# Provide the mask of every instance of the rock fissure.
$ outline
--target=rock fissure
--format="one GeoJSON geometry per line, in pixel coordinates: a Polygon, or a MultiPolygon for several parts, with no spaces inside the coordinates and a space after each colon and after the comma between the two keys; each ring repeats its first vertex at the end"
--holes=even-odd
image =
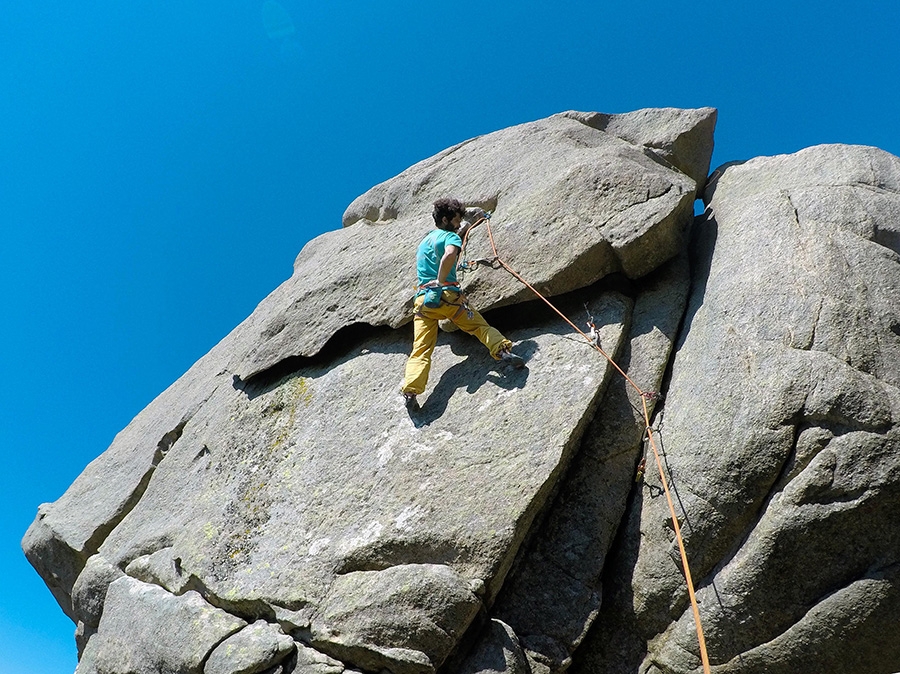
{"type": "Polygon", "coordinates": [[[96,528],[92,536],[85,542],[83,556],[82,568],[87,559],[98,552],[102,544],[131,511],[137,506],[146,490],[156,470],[164,459],[167,453],[183,434],[185,428],[190,421],[190,416],[180,422],[171,430],[164,434],[157,444],[149,465],[127,500],[122,504],[121,509],[115,518],[96,528]]]}

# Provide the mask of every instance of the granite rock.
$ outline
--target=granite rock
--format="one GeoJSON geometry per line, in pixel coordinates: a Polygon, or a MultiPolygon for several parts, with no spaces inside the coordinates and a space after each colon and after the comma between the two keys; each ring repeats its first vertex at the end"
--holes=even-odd
{"type": "Polygon", "coordinates": [[[75,674],[202,674],[205,661],[217,645],[246,625],[243,620],[210,605],[195,591],[178,597],[159,587],[123,576],[109,585],[98,633],[90,639],[75,674]]]}
{"type": "Polygon", "coordinates": [[[276,666],[296,649],[294,641],[277,626],[263,620],[259,620],[232,635],[219,644],[210,654],[204,666],[204,674],[258,674],[276,666]]]}
{"type": "MultiPolygon", "coordinates": [[[[666,465],[675,490],[711,662],[717,672],[896,672],[900,653],[892,634],[898,611],[896,577],[900,556],[900,526],[894,514],[900,479],[900,159],[874,148],[834,145],[722,167],[714,174],[706,191],[707,213],[696,225],[694,286],[660,425],[666,465]]],[[[700,666],[697,640],[667,510],[656,475],[649,470],[646,485],[628,520],[616,593],[585,651],[582,672],[694,672],[700,666]]]]}

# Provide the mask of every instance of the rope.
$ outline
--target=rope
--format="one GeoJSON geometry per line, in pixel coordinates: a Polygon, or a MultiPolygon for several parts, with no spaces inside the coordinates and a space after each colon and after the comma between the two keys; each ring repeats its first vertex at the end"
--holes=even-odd
{"type": "Polygon", "coordinates": [[[651,425],[648,401],[659,397],[659,393],[643,391],[625,372],[598,344],[580,329],[545,297],[502,259],[498,252],[488,218],[482,217],[473,224],[465,234],[464,248],[471,230],[481,222],[485,222],[489,239],[497,264],[504,269],[529,289],[587,341],[590,345],[604,356],[607,360],[622,376],[625,380],[639,395],[642,403],[646,434],[653,452],[671,516],[675,533],[679,548],[686,582],[693,613],[704,674],[710,674],[710,666],[693,582],[681,530],[670,490],[651,425]]]}

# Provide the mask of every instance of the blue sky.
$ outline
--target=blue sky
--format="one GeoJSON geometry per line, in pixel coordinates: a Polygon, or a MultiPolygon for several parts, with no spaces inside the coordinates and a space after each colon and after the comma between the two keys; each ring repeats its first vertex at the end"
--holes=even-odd
{"type": "Polygon", "coordinates": [[[529,2],[408,1],[313,3],[296,0],[93,0],[89,3],[7,2],[0,17],[0,213],[3,228],[0,350],[7,383],[0,391],[0,442],[3,450],[0,573],[5,582],[0,607],[0,674],[72,673],[76,665],[73,628],[18,547],[41,502],[55,500],[130,419],[254,309],[255,305],[290,274],[294,255],[315,235],[338,227],[345,206],[364,190],[458,141],[568,109],[621,112],[647,107],[718,107],[719,116],[713,165],[831,142],[868,144],[900,155],[900,2],[885,0],[851,5],[829,1],[675,2],[658,0],[529,2]]]}

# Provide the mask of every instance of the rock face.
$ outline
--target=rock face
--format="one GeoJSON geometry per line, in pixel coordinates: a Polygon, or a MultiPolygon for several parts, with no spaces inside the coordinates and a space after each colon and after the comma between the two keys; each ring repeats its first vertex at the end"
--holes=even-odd
{"type": "MultiPolygon", "coordinates": [[[[294,274],[236,329],[138,416],[55,504],[43,504],[23,543],[26,554],[77,626],[81,674],[160,672],[231,674],[358,671],[539,674],[573,669],[593,673],[698,671],[700,654],[658,475],[634,480],[645,434],[641,396],[606,359],[505,272],[481,268],[463,278],[471,299],[510,338],[528,366],[506,371],[472,338],[457,332],[440,338],[422,411],[407,413],[396,392],[408,349],[414,246],[430,227],[430,202],[448,194],[495,212],[491,227],[502,256],[579,323],[595,318],[602,347],[641,389],[665,393],[655,423],[679,506],[711,659],[720,672],[893,672],[900,668],[900,650],[891,637],[897,625],[900,528],[890,510],[900,488],[897,452],[900,399],[900,159],[871,148],[828,146],[721,168],[706,185],[707,212],[686,236],[708,170],[716,111],[662,109],[615,115],[569,112],[474,139],[422,162],[353,201],[342,228],[311,241],[298,257],[294,274]],[[374,243],[381,259],[359,254],[374,243]]],[[[467,258],[489,255],[485,232],[475,230],[467,258]]]]}
{"type": "MultiPolygon", "coordinates": [[[[873,148],[822,145],[790,156],[761,158],[717,170],[706,189],[707,212],[695,225],[693,290],[660,423],[666,462],[676,490],[711,659],[717,672],[896,672],[900,666],[900,647],[893,637],[897,626],[900,523],[894,513],[900,487],[900,159],[873,148]]],[[[699,669],[697,641],[679,565],[673,554],[668,509],[658,494],[659,480],[648,472],[646,484],[633,500],[618,559],[610,570],[613,586],[579,669],[585,672],[686,672],[699,669]]]]}
{"type": "Polygon", "coordinates": [[[245,621],[210,605],[197,593],[192,591],[180,596],[173,595],[157,585],[147,584],[129,577],[123,577],[108,585],[99,632],[91,638],[76,670],[77,674],[91,674],[105,672],[124,674],[149,674],[161,671],[182,672],[186,674],[198,674],[204,671],[204,661],[216,645],[245,627],[245,621]]]}

